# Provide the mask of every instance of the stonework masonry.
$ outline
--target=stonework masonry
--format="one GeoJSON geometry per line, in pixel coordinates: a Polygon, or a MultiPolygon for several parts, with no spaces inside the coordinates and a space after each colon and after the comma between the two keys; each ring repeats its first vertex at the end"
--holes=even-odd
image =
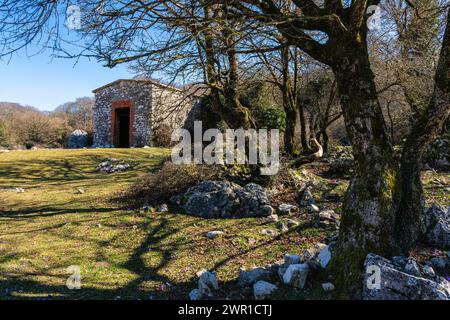
{"type": "Polygon", "coordinates": [[[163,127],[171,131],[177,128],[188,127],[192,126],[191,122],[196,118],[192,113],[198,113],[199,104],[198,99],[188,96],[182,91],[176,88],[159,83],[153,80],[118,80],[92,91],[95,95],[94,120],[94,147],[101,148],[117,147],[117,136],[118,128],[115,110],[128,108],[130,117],[129,147],[153,146],[158,130],[163,127]]]}

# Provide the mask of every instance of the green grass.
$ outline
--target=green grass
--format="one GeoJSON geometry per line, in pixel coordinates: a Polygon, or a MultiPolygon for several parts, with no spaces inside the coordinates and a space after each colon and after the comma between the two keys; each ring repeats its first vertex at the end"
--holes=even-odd
{"type": "Polygon", "coordinates": [[[139,175],[159,169],[161,159],[169,154],[167,149],[148,149],[58,150],[17,151],[0,155],[0,299],[38,298],[93,299],[145,299],[186,298],[190,290],[196,287],[196,273],[203,268],[217,272],[222,289],[221,298],[240,296],[234,286],[240,268],[264,265],[283,258],[285,253],[299,253],[310,245],[323,240],[326,235],[325,230],[313,230],[303,223],[299,227],[279,236],[271,238],[260,234],[261,229],[275,228],[275,224],[262,219],[218,220],[207,220],[174,213],[161,214],[144,212],[128,208],[125,204],[113,200],[118,193],[130,187],[139,175]],[[121,173],[107,174],[95,172],[95,165],[109,157],[134,163],[133,170],[121,173]],[[72,265],[77,265],[81,267],[82,289],[69,291],[65,283],[70,274],[66,269],[72,265]],[[212,240],[205,239],[205,233],[212,230],[221,230],[226,232],[225,236],[212,240]],[[14,187],[25,188],[26,193],[15,193],[8,190],[14,187]],[[85,194],[76,194],[76,188],[85,188],[85,194]]]}

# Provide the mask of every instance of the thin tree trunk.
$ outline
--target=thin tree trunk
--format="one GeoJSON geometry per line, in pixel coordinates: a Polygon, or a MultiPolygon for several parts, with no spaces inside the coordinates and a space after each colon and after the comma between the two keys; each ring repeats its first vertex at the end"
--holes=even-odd
{"type": "Polygon", "coordinates": [[[300,123],[300,131],[301,129],[300,135],[301,145],[304,152],[309,152],[310,148],[307,137],[306,118],[305,111],[305,107],[302,103],[300,97],[297,97],[297,103],[299,111],[300,123]]]}
{"type": "Polygon", "coordinates": [[[286,116],[286,126],[284,134],[284,144],[285,152],[290,155],[294,154],[295,144],[295,136],[297,120],[297,112],[295,104],[295,98],[293,89],[291,83],[291,78],[289,74],[289,54],[290,48],[287,46],[281,49],[282,73],[283,80],[282,85],[282,91],[283,105],[286,116]]]}
{"type": "Polygon", "coordinates": [[[420,236],[424,223],[423,210],[424,202],[424,198],[421,179],[422,159],[424,153],[429,145],[438,135],[450,113],[450,12],[447,17],[447,25],[439,61],[436,71],[434,91],[431,100],[419,119],[414,125],[407,139],[403,148],[401,163],[401,178],[399,182],[401,189],[400,201],[398,203],[398,210],[396,222],[396,233],[403,252],[408,252],[410,248],[414,245],[420,236]]]}

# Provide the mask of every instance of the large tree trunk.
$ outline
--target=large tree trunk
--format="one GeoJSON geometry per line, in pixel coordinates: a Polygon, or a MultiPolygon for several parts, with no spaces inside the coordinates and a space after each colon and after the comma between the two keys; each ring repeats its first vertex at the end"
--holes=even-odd
{"type": "Polygon", "coordinates": [[[396,222],[396,234],[398,237],[397,241],[401,246],[403,252],[407,252],[415,243],[420,235],[424,224],[423,211],[424,199],[421,180],[422,157],[428,146],[438,135],[450,113],[450,14],[447,15],[447,26],[443,41],[439,62],[436,71],[434,92],[428,105],[421,115],[419,119],[414,125],[407,139],[403,148],[401,164],[401,178],[399,182],[401,192],[398,204],[398,210],[396,222]]]}
{"type": "Polygon", "coordinates": [[[357,43],[340,43],[339,50],[344,50],[337,61],[332,66],[335,74],[346,126],[347,132],[352,143],[355,162],[355,171],[345,197],[342,210],[342,216],[336,257],[333,262],[338,275],[337,283],[345,295],[357,293],[361,286],[360,278],[364,259],[369,252],[388,256],[396,250],[393,238],[394,213],[393,208],[397,172],[393,157],[393,150],[387,137],[387,132],[378,98],[373,75],[369,62],[367,48],[364,41],[357,43]]]}

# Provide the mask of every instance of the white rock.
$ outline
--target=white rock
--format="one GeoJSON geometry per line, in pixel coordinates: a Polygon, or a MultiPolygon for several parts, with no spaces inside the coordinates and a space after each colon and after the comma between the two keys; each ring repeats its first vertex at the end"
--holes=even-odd
{"type": "Polygon", "coordinates": [[[290,228],[295,227],[299,225],[299,222],[295,220],[291,219],[287,219],[286,221],[288,228],[290,228]]]}
{"type": "Polygon", "coordinates": [[[310,205],[309,203],[308,209],[307,209],[309,213],[318,213],[320,210],[318,206],[312,203],[310,205]]]}
{"type": "Polygon", "coordinates": [[[260,280],[253,285],[254,297],[258,300],[265,299],[271,296],[278,288],[277,286],[268,282],[260,280]]]}
{"type": "Polygon", "coordinates": [[[409,259],[406,265],[405,264],[404,272],[411,275],[415,276],[420,277],[421,275],[420,269],[415,260],[409,259]]]}
{"type": "Polygon", "coordinates": [[[219,288],[218,283],[217,276],[215,272],[208,272],[207,270],[203,269],[197,273],[198,278],[199,276],[198,285],[198,289],[202,297],[205,296],[212,297],[213,295],[213,290],[217,290],[219,288]]]}
{"type": "Polygon", "coordinates": [[[268,229],[262,229],[260,233],[267,236],[276,236],[277,234],[274,230],[268,229]]]}
{"type": "Polygon", "coordinates": [[[431,277],[434,277],[435,276],[435,272],[433,268],[431,266],[427,265],[426,264],[423,268],[423,271],[424,275],[431,277]]]}
{"type": "Polygon", "coordinates": [[[297,206],[289,204],[281,204],[278,209],[279,209],[280,214],[289,214],[293,211],[297,210],[298,209],[297,206]]]}
{"type": "Polygon", "coordinates": [[[319,262],[322,268],[326,268],[329,263],[331,259],[331,252],[328,245],[324,249],[322,249],[318,255],[319,262]]]}
{"type": "Polygon", "coordinates": [[[162,213],[168,212],[169,211],[168,206],[167,204],[163,204],[158,208],[157,212],[162,213]]]}
{"type": "Polygon", "coordinates": [[[289,266],[283,276],[283,283],[292,286],[296,288],[302,289],[305,285],[309,269],[307,265],[305,264],[294,264],[289,266]]]}
{"type": "Polygon", "coordinates": [[[267,218],[269,222],[278,222],[278,215],[274,214],[271,215],[267,217],[267,218]]]}
{"type": "Polygon", "coordinates": [[[190,301],[191,300],[200,300],[201,298],[200,290],[198,289],[193,289],[189,294],[190,301]]]}
{"type": "Polygon", "coordinates": [[[324,283],[323,282],[322,287],[325,292],[330,292],[335,290],[335,287],[333,283],[327,282],[329,283],[324,283]]]}
{"type": "Polygon", "coordinates": [[[210,239],[213,239],[219,236],[224,234],[224,232],[215,230],[216,231],[211,231],[207,232],[206,237],[210,239]]]}
{"type": "Polygon", "coordinates": [[[284,266],[287,267],[290,265],[295,264],[300,264],[301,262],[300,256],[295,254],[286,254],[285,257],[284,261],[284,266]]]}

